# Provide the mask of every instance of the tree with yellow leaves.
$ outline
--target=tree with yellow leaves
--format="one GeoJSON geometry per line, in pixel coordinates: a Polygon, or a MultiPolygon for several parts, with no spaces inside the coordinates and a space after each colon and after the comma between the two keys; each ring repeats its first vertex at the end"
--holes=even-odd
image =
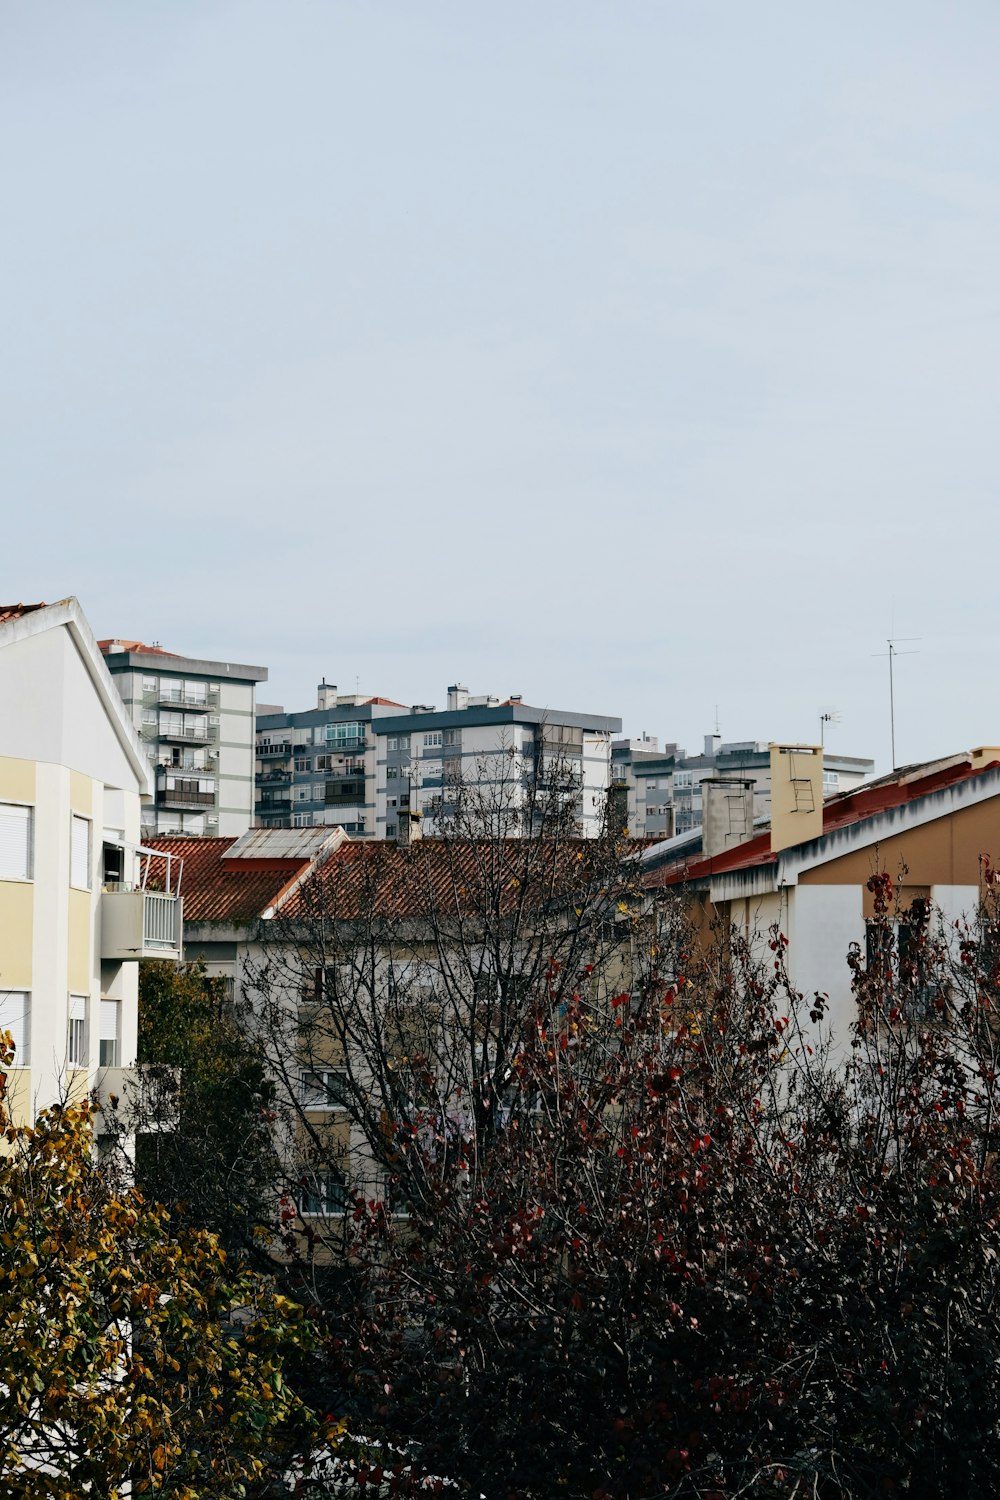
{"type": "MultiPolygon", "coordinates": [[[[76,1500],[89,1494],[107,1500],[128,1494],[191,1500],[252,1495],[293,1453],[313,1445],[317,1424],[283,1381],[285,1352],[310,1340],[302,1310],[278,1295],[266,1279],[246,1271],[232,1272],[216,1237],[202,1230],[172,1232],[166,1211],[108,1180],[93,1158],[92,1105],[64,1103],[43,1111],[33,1125],[14,1125],[6,1106],[6,1074],[0,1076],[0,1490],[21,1500],[76,1500]]],[[[0,1068],[9,1066],[13,1056],[8,1037],[0,1035],[0,1068]]]]}

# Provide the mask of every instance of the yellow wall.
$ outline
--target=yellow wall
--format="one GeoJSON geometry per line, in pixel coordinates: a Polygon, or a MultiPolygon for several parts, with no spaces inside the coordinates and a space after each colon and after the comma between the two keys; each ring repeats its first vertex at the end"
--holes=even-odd
{"type": "Polygon", "coordinates": [[[799,883],[804,885],[855,884],[863,887],[872,873],[886,871],[895,883],[904,887],[977,886],[981,882],[980,855],[988,855],[994,867],[1000,865],[1000,798],[992,798],[976,806],[966,808],[824,863],[800,874],[799,883]]]}
{"type": "Polygon", "coordinates": [[[32,989],[33,973],[32,961],[33,931],[34,887],[30,882],[0,881],[0,986],[10,989],[32,989]]]}
{"type": "Polygon", "coordinates": [[[5,757],[0,757],[0,799],[33,804],[35,800],[35,762],[5,757]]]}
{"type": "Polygon", "coordinates": [[[67,977],[69,990],[78,993],[90,993],[92,987],[91,970],[92,896],[90,891],[69,889],[67,977]]]}

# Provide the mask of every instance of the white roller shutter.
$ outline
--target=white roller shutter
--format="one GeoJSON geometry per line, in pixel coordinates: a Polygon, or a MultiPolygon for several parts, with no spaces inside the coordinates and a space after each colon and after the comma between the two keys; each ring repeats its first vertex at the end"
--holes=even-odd
{"type": "Polygon", "coordinates": [[[0,804],[0,879],[31,879],[31,851],[32,811],[30,807],[11,804],[0,804]]]}

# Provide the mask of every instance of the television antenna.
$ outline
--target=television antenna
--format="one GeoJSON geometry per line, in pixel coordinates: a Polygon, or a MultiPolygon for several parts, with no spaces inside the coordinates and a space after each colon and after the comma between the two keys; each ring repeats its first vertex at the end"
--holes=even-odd
{"type": "Polygon", "coordinates": [[[889,694],[892,767],[893,771],[898,769],[896,757],[895,740],[894,701],[894,660],[897,655],[920,654],[915,651],[899,651],[898,646],[901,641],[906,643],[923,639],[918,637],[892,637],[887,640],[888,653],[873,653],[878,656],[888,656],[889,666],[889,694]]]}
{"type": "Polygon", "coordinates": [[[840,711],[833,707],[829,707],[820,710],[819,718],[820,730],[821,750],[825,748],[825,731],[827,725],[834,725],[840,723],[841,719],[840,711]]]}

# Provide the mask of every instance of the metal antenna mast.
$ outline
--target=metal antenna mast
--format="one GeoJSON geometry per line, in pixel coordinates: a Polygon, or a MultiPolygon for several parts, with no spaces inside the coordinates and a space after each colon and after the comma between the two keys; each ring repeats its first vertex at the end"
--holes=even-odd
{"type": "Polygon", "coordinates": [[[887,639],[888,653],[875,653],[881,656],[888,655],[889,667],[890,730],[891,740],[892,770],[898,769],[896,756],[895,739],[894,698],[894,671],[893,666],[895,657],[902,654],[920,654],[913,651],[906,651],[900,652],[897,647],[899,641],[907,642],[923,639],[918,637],[909,637],[905,638],[891,638],[887,639]]]}

